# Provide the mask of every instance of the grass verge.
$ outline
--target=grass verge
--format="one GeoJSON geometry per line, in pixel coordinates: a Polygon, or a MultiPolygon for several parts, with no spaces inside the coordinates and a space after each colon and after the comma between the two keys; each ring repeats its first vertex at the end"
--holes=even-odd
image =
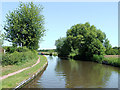
{"type": "Polygon", "coordinates": [[[38,58],[39,57],[35,57],[35,59],[34,60],[30,60],[24,63],[21,63],[17,65],[9,65],[2,67],[2,76],[6,75],[10,73],[14,72],[27,67],[31,66],[37,62],[38,58]]]}
{"type": "Polygon", "coordinates": [[[120,57],[105,57],[102,61],[103,64],[106,64],[114,66],[120,67],[120,57]]]}
{"type": "Polygon", "coordinates": [[[3,80],[2,81],[2,88],[14,88],[21,82],[27,79],[37,72],[41,67],[42,69],[42,67],[47,61],[46,57],[42,56],[40,56],[40,63],[39,63],[35,66],[29,69],[15,75],[9,77],[3,80]]]}

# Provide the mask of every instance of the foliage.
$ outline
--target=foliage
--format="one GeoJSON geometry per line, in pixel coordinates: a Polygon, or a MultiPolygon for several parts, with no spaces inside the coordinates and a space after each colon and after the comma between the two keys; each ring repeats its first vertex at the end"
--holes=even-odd
{"type": "Polygon", "coordinates": [[[97,62],[102,63],[102,60],[104,60],[104,56],[102,55],[93,55],[93,56],[92,60],[97,62]]]}
{"type": "Polygon", "coordinates": [[[112,50],[111,51],[112,47],[109,43],[109,40],[107,39],[105,39],[104,46],[106,49],[105,53],[108,55],[110,54],[112,50]]]}
{"type": "Polygon", "coordinates": [[[4,42],[5,35],[1,33],[1,30],[0,32],[0,48],[3,44],[3,40],[4,42]]]}
{"type": "Polygon", "coordinates": [[[49,50],[49,53],[53,53],[55,51],[53,50],[49,50]]]}
{"type": "Polygon", "coordinates": [[[111,47],[107,49],[106,47],[106,54],[109,55],[119,55],[120,48],[119,47],[115,47],[111,48],[111,47]]]}
{"type": "Polygon", "coordinates": [[[61,38],[57,40],[56,40],[55,44],[57,48],[56,47],[56,51],[57,51],[59,56],[65,56],[69,55],[70,51],[70,47],[68,42],[66,38],[62,37],[64,38],[61,38]]]}
{"type": "Polygon", "coordinates": [[[39,52],[48,52],[52,50],[55,52],[56,52],[56,49],[44,49],[40,50],[36,50],[39,52]]]}
{"type": "Polygon", "coordinates": [[[70,52],[69,57],[74,58],[77,54],[78,56],[78,50],[80,49],[75,49],[75,51],[72,47],[71,54],[70,52]]]}
{"type": "Polygon", "coordinates": [[[5,46],[3,47],[5,50],[5,52],[10,53],[14,53],[12,52],[16,51],[16,47],[10,46],[5,46]]]}
{"type": "MultiPolygon", "coordinates": [[[[69,29],[68,28],[66,35],[67,33],[67,37],[65,38],[61,38],[57,40],[56,41],[55,43],[57,50],[58,53],[67,56],[65,55],[73,56],[71,57],[77,56],[77,58],[82,57],[84,57],[90,59],[92,56],[93,58],[94,53],[96,55],[104,55],[106,50],[105,46],[104,48],[104,42],[105,44],[106,37],[105,33],[95,27],[94,25],[90,26],[91,25],[87,22],[84,24],[77,24],[73,26],[69,29]]],[[[106,43],[109,44],[109,42],[106,43]]]]}
{"type": "Polygon", "coordinates": [[[108,62],[106,63],[111,65],[120,67],[120,57],[105,57],[103,61],[102,59],[102,62],[108,62]]]}
{"type": "Polygon", "coordinates": [[[28,51],[19,52],[15,51],[14,53],[10,53],[9,55],[9,53],[3,54],[2,59],[2,66],[11,65],[17,64],[28,61],[29,60],[34,59],[37,55],[38,54],[30,50],[28,51]]]}
{"type": "Polygon", "coordinates": [[[112,49],[110,49],[105,53],[108,55],[118,55],[118,50],[116,49],[110,48],[112,49]]]}
{"type": "Polygon", "coordinates": [[[6,30],[5,36],[6,34],[6,40],[7,40],[13,43],[13,45],[20,46],[25,46],[30,49],[35,49],[35,50],[39,47],[38,43],[39,45],[39,40],[43,37],[45,30],[43,24],[44,26],[44,18],[42,14],[41,13],[43,9],[43,7],[41,5],[37,6],[32,2],[28,3],[23,3],[21,2],[18,8],[15,10],[11,12],[10,11],[8,15],[7,13],[6,19],[6,23],[4,27],[5,32],[6,30]]]}
{"type": "Polygon", "coordinates": [[[29,51],[29,49],[25,47],[19,47],[15,50],[18,52],[25,52],[29,51]]]}

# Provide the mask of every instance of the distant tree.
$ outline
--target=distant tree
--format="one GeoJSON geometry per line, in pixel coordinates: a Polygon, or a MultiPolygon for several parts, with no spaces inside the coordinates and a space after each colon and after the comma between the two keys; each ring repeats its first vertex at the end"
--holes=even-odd
{"type": "Polygon", "coordinates": [[[112,49],[112,45],[110,44],[108,39],[105,39],[104,46],[106,49],[105,53],[108,55],[110,55],[113,50],[112,49]]]}
{"type": "Polygon", "coordinates": [[[114,47],[112,48],[114,49],[118,49],[120,48],[116,46],[114,47]]]}
{"type": "Polygon", "coordinates": [[[23,46],[21,47],[25,46],[30,49],[38,49],[39,45],[38,44],[40,39],[43,37],[45,30],[43,24],[44,26],[44,18],[42,14],[41,15],[43,8],[41,5],[37,6],[32,2],[28,3],[23,3],[21,2],[18,8],[15,10],[11,12],[10,11],[8,15],[7,13],[6,20],[6,25],[5,23],[4,30],[6,31],[5,36],[6,34],[6,40],[8,40],[8,41],[13,43],[14,46],[23,46]]]}

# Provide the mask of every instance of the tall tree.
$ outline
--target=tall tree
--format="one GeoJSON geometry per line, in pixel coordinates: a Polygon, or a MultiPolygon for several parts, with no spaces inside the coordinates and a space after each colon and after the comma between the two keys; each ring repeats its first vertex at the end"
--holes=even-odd
{"type": "Polygon", "coordinates": [[[28,3],[23,3],[21,2],[18,8],[15,10],[11,12],[10,11],[8,15],[7,13],[6,19],[6,23],[4,27],[5,32],[6,30],[5,36],[6,34],[6,40],[7,40],[13,43],[13,45],[21,46],[25,46],[31,49],[38,49],[39,47],[39,40],[43,37],[45,30],[43,24],[44,26],[44,16],[40,13],[42,13],[43,7],[41,5],[37,6],[32,2],[28,3]]]}

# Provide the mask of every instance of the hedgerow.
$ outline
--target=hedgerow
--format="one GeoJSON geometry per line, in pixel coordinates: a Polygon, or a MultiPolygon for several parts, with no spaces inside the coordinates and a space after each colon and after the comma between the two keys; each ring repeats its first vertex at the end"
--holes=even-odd
{"type": "Polygon", "coordinates": [[[32,60],[36,58],[37,56],[37,52],[36,51],[32,51],[26,48],[17,48],[16,51],[15,51],[12,53],[7,53],[2,55],[2,66],[11,65],[17,64],[25,62],[27,62],[28,60],[32,60]]]}

